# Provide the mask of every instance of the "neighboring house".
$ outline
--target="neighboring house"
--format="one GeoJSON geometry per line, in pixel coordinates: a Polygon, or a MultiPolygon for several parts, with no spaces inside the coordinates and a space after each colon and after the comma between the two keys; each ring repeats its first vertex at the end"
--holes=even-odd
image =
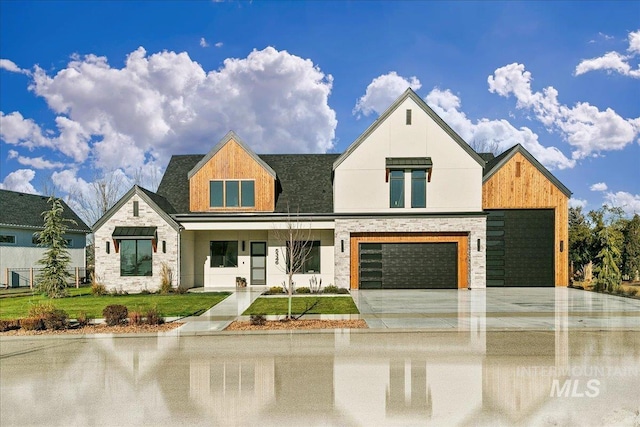
{"type": "Polygon", "coordinates": [[[163,263],[172,269],[175,283],[187,287],[234,287],[237,277],[245,278],[250,286],[279,286],[287,279],[284,263],[285,244],[280,231],[292,223],[310,231],[312,244],[310,257],[295,278],[296,286],[307,286],[314,275],[324,283],[355,289],[382,288],[482,288],[489,286],[566,286],[568,282],[566,263],[568,190],[519,145],[496,157],[477,154],[409,88],[342,154],[257,155],[234,132],[229,133],[205,155],[173,155],[156,193],[135,186],[95,224],[96,252],[96,273],[107,286],[120,286],[131,291],[158,288],[163,263]],[[546,233],[529,232],[542,226],[546,233]],[[542,238],[550,230],[553,240],[542,238]]]}
{"type": "MultiPolygon", "coordinates": [[[[0,280],[3,286],[23,286],[28,285],[30,267],[36,269],[41,268],[38,262],[43,256],[46,248],[38,246],[37,236],[33,234],[42,231],[44,223],[43,212],[51,209],[51,204],[47,202],[50,197],[3,190],[0,190],[0,280]]],[[[71,257],[71,268],[81,268],[84,274],[85,260],[86,235],[92,231],[63,200],[63,218],[76,222],[67,224],[67,230],[63,237],[67,240],[67,249],[71,257]]]]}

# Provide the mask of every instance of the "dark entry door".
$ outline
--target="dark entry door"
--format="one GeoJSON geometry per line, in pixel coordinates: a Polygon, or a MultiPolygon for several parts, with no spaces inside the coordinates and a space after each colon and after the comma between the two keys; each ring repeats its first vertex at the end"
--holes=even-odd
{"type": "Polygon", "coordinates": [[[251,254],[251,270],[250,285],[266,285],[266,264],[267,246],[266,242],[251,242],[251,246],[250,250],[251,254]]]}

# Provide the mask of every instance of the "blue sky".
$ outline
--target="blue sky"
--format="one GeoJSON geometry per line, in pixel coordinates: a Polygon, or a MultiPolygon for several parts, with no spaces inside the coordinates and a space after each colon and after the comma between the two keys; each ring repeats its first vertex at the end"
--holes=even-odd
{"type": "Polygon", "coordinates": [[[640,2],[217,2],[2,2],[0,6],[0,188],[37,193],[54,190],[79,208],[91,195],[91,183],[104,176],[117,177],[124,192],[135,181],[153,190],[172,154],[205,153],[231,128],[259,153],[343,152],[406,87],[410,86],[470,144],[500,151],[520,142],[574,192],[571,204],[594,210],[605,203],[621,206],[629,213],[640,211],[640,2]]]}

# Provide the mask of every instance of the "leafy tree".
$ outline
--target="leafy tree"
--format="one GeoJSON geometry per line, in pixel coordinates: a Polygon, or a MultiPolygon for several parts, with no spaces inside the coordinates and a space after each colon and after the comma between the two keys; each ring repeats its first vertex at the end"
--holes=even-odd
{"type": "Polygon", "coordinates": [[[38,290],[44,293],[51,298],[60,298],[67,295],[67,283],[71,276],[68,269],[71,262],[71,258],[66,248],[67,244],[64,234],[67,228],[65,224],[70,223],[75,224],[75,221],[63,218],[62,214],[64,209],[60,199],[51,196],[47,201],[52,205],[51,209],[42,213],[44,220],[44,229],[37,234],[39,245],[48,248],[45,252],[42,259],[37,262],[44,266],[38,277],[38,290]]]}
{"type": "Polygon", "coordinates": [[[640,271],[640,215],[636,213],[631,220],[627,223],[623,233],[624,235],[624,244],[622,252],[622,273],[629,276],[633,279],[636,278],[636,274],[640,271]]]}
{"type": "Polygon", "coordinates": [[[581,207],[569,208],[569,260],[571,264],[571,273],[577,270],[581,270],[583,266],[589,263],[592,259],[592,255],[591,251],[593,238],[591,232],[591,228],[585,216],[582,212],[581,207]]]}

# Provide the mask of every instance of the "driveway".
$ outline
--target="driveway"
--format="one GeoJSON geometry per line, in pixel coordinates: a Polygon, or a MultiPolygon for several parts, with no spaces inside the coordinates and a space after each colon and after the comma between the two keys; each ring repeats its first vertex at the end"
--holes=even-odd
{"type": "Polygon", "coordinates": [[[352,291],[352,296],[362,316],[371,328],[408,328],[463,329],[546,329],[550,330],[568,328],[640,329],[640,300],[600,294],[567,288],[490,288],[485,290],[364,290],[352,291]]]}

